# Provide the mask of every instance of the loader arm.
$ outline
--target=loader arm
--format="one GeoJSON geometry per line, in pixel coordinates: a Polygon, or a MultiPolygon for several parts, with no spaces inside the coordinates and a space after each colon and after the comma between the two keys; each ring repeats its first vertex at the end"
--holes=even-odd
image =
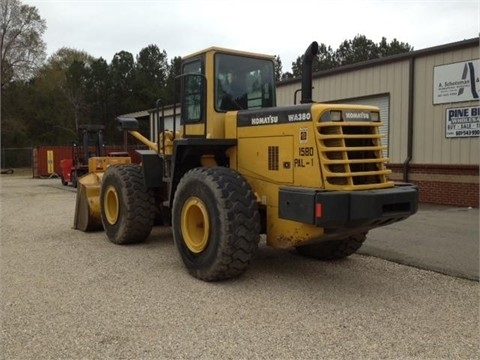
{"type": "Polygon", "coordinates": [[[143,144],[149,147],[149,149],[150,149],[158,153],[158,145],[155,143],[147,139],[147,138],[137,131],[128,131],[129,134],[138,140],[143,144]]]}

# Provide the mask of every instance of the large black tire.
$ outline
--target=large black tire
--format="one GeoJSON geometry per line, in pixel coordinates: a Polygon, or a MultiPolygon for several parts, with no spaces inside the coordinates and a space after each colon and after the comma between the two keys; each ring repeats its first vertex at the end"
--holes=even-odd
{"type": "Polygon", "coordinates": [[[360,233],[351,236],[345,239],[322,242],[306,245],[296,247],[297,252],[302,255],[308,257],[327,261],[343,259],[355,253],[362,245],[366,238],[366,233],[360,233]]]}
{"type": "Polygon", "coordinates": [[[180,181],[174,197],[172,221],[174,241],[184,263],[190,274],[199,279],[206,281],[217,281],[237,277],[246,270],[258,248],[260,227],[260,218],[255,197],[250,187],[240,174],[228,168],[220,167],[211,168],[196,168],[186,173],[180,181]]]}
{"type": "Polygon", "coordinates": [[[102,224],[110,241],[116,244],[125,244],[142,242],[148,237],[153,227],[155,216],[155,205],[154,198],[145,186],[143,172],[141,166],[134,164],[124,164],[109,166],[103,177],[101,189],[100,200],[102,224]]]}

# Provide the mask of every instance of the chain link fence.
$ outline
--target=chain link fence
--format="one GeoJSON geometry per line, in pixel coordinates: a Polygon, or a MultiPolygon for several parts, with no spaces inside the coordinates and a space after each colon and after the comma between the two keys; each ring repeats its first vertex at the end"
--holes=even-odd
{"type": "Polygon", "coordinates": [[[32,148],[2,148],[1,153],[0,164],[2,169],[13,168],[32,168],[32,148]]]}

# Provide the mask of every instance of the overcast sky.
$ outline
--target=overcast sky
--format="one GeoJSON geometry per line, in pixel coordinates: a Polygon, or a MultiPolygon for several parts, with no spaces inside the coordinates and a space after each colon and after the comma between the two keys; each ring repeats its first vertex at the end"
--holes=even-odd
{"type": "Polygon", "coordinates": [[[20,0],[26,4],[36,6],[48,27],[44,36],[49,56],[63,46],[85,51],[95,57],[102,57],[110,63],[115,53],[124,50],[136,56],[141,49],[153,43],[166,52],[169,59],[178,56],[183,56],[211,46],[217,46],[281,56],[284,71],[289,71],[292,64],[313,40],[329,45],[335,50],[345,39],[352,39],[359,33],[378,43],[384,35],[389,42],[395,38],[411,45],[417,50],[476,37],[479,35],[479,0],[431,0],[391,0],[369,1],[323,0],[309,1],[305,0],[273,1],[251,0],[87,0],[20,0]]]}

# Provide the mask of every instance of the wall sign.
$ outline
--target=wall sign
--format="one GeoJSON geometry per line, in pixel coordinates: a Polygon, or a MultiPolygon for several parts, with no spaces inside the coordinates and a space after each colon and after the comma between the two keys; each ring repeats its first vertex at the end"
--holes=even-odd
{"type": "Polygon", "coordinates": [[[446,138],[471,137],[480,137],[480,106],[474,106],[472,107],[467,107],[446,109],[446,138]]]}
{"type": "Polygon", "coordinates": [[[480,87],[480,70],[479,59],[434,67],[433,94],[433,104],[439,104],[477,100],[479,99],[480,87]]]}

